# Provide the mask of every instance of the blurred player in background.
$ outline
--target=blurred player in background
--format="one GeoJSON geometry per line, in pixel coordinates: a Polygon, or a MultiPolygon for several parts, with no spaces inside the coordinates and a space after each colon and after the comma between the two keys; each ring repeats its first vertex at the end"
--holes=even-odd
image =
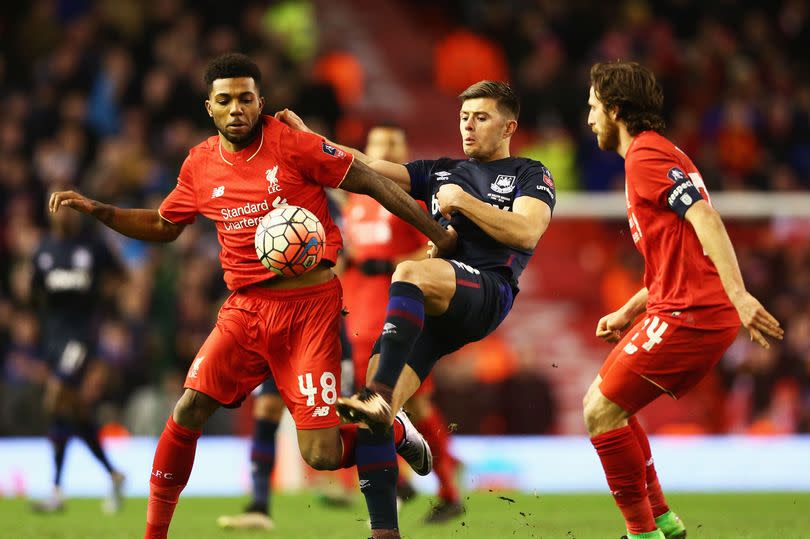
{"type": "MultiPolygon", "coordinates": [[[[345,148],[371,168],[394,180],[415,199],[426,203],[434,220],[458,230],[458,247],[451,261],[436,253],[428,259],[397,264],[391,279],[385,320],[370,361],[365,387],[353,396],[338,401],[338,411],[345,420],[365,423],[380,446],[392,447],[390,426],[398,423],[394,415],[417,390],[440,358],[486,336],[496,329],[511,310],[519,278],[550,221],[556,195],[551,174],[541,163],[530,159],[510,157],[510,142],[518,126],[519,100],[508,84],[496,81],[480,81],[460,94],[459,128],[466,160],[442,158],[434,161],[415,161],[405,165],[383,160],[373,160],[356,150],[345,148]]],[[[290,111],[284,111],[281,119],[299,129],[307,131],[306,125],[290,111]]],[[[388,484],[393,495],[397,478],[378,474],[375,481],[388,484]]]]}
{"type": "Polygon", "coordinates": [[[104,512],[117,512],[121,506],[124,476],[114,468],[100,442],[94,407],[104,388],[108,367],[97,355],[98,326],[104,313],[104,305],[100,298],[103,284],[110,278],[120,278],[125,272],[116,257],[101,239],[88,231],[83,231],[80,215],[71,211],[51,215],[51,230],[35,251],[33,260],[32,299],[40,314],[41,340],[45,356],[51,367],[51,375],[47,383],[44,404],[50,422],[49,435],[54,454],[55,471],[52,497],[33,503],[33,509],[42,513],[63,510],[64,504],[61,482],[67,442],[74,435],[80,437],[110,476],[113,494],[104,503],[104,512]]]}
{"type": "MultiPolygon", "coordinates": [[[[394,451],[378,450],[377,441],[352,425],[341,425],[334,408],[340,383],[340,353],[339,322],[342,306],[341,285],[331,269],[342,246],[341,234],[328,214],[325,187],[335,187],[371,195],[449,251],[455,247],[456,237],[425,215],[418,205],[393,183],[318,136],[292,130],[273,117],[262,115],[261,74],[255,63],[242,54],[227,54],[210,61],[204,73],[209,96],[204,105],[219,134],[192,148],[179,173],[177,185],[157,209],[123,209],[93,200],[73,191],[53,192],[49,206],[51,213],[67,207],[93,216],[117,232],[137,239],[164,242],[173,241],[200,213],[215,222],[221,247],[220,259],[228,288],[233,291],[220,310],[216,324],[187,373],[184,395],[179,399],[158,442],[151,474],[145,539],[166,539],[173,512],[189,477],[202,427],[220,406],[234,407],[271,374],[295,421],[302,458],[315,469],[335,469],[357,465],[360,478],[368,484],[368,473],[397,468],[394,451]],[[272,208],[287,204],[304,206],[320,219],[327,236],[322,263],[301,276],[284,278],[270,272],[259,262],[254,245],[255,226],[272,208]]],[[[428,445],[405,417],[400,435],[401,448],[419,465],[430,457],[428,445]]],[[[399,537],[396,520],[379,519],[375,495],[369,503],[374,537],[399,537]]],[[[374,493],[381,485],[374,484],[363,493],[374,493]]]]}
{"type": "MultiPolygon", "coordinates": [[[[426,238],[411,226],[394,216],[370,197],[349,193],[344,211],[344,232],[347,242],[347,268],[342,277],[345,301],[350,314],[346,319],[349,339],[352,343],[356,389],[365,386],[366,374],[374,343],[378,337],[385,321],[388,290],[394,270],[399,263],[408,260],[420,260],[426,257],[426,238]]],[[[440,412],[431,401],[433,389],[432,379],[428,377],[405,405],[411,419],[429,443],[434,457],[433,468],[439,482],[439,501],[431,509],[426,522],[442,522],[464,513],[455,479],[456,461],[449,452],[449,441],[446,423],[440,412]]],[[[405,132],[401,127],[391,124],[381,124],[369,130],[365,154],[371,160],[381,160],[404,164],[409,157],[405,132]]],[[[415,493],[402,472],[396,489],[401,500],[406,501],[415,493]]]]}
{"type": "Polygon", "coordinates": [[[635,414],[664,393],[676,399],[692,389],[717,363],[738,334],[741,321],[751,338],[767,349],[764,334],[781,340],[783,333],[778,321],[745,289],[732,244],[718,213],[713,208],[702,178],[690,158],[659,133],[663,130],[661,90],[650,70],[631,62],[616,62],[592,66],[588,122],[602,150],[615,151],[625,159],[627,211],[632,237],[645,262],[644,287],[621,308],[599,319],[595,335],[609,342],[618,342],[584,397],[584,415],[587,428],[604,469],[610,490],[625,519],[628,539],[683,539],[687,532],[680,518],[668,508],[654,466],[648,439],[635,414]],[[642,313],[644,317],[622,337],[622,333],[642,313]]]}

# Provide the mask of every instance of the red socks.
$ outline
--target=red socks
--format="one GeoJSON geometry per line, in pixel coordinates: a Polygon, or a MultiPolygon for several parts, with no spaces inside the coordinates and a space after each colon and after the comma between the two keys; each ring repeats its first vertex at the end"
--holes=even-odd
{"type": "Polygon", "coordinates": [[[339,432],[342,443],[342,452],[341,461],[339,465],[340,468],[352,468],[356,463],[356,453],[357,433],[359,425],[354,423],[340,425],[339,432]]]}
{"type": "Polygon", "coordinates": [[[643,453],[646,465],[646,480],[648,496],[652,509],[654,517],[658,517],[669,511],[662,489],[658,480],[656,472],[649,442],[646,433],[635,416],[631,416],[627,421],[637,439],[643,453]]]}
{"type": "Polygon", "coordinates": [[[454,475],[454,460],[449,451],[449,435],[443,417],[437,408],[433,407],[427,417],[416,425],[430,446],[433,453],[433,469],[437,476],[439,484],[438,494],[441,499],[451,503],[457,503],[459,499],[459,494],[454,475]]]}
{"type": "Polygon", "coordinates": [[[625,518],[627,529],[630,533],[637,534],[654,531],[657,527],[655,523],[646,487],[644,454],[631,426],[627,426],[592,437],[591,441],[597,451],[606,475],[607,481],[614,499],[625,518]]]}
{"type": "Polygon", "coordinates": [[[176,424],[170,416],[156,448],[150,480],[150,493],[148,503],[145,539],[166,539],[170,522],[181,492],[187,483],[193,464],[196,448],[196,444],[201,432],[185,428],[176,424]]]}

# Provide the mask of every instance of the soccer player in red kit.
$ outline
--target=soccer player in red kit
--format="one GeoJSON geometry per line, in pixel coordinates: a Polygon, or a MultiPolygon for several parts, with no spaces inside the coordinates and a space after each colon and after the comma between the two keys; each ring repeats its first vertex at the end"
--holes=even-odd
{"type": "MultiPolygon", "coordinates": [[[[349,310],[346,322],[354,363],[355,387],[362,388],[365,384],[367,370],[373,347],[385,323],[388,291],[394,270],[400,262],[427,258],[426,238],[410,225],[393,215],[373,199],[365,195],[349,194],[343,210],[344,232],[347,242],[347,268],[341,278],[345,288],[345,303],[349,310]]],[[[433,389],[432,377],[428,377],[405,405],[411,419],[430,445],[433,455],[433,468],[439,483],[439,502],[432,506],[425,522],[436,523],[445,521],[464,513],[455,479],[456,460],[449,452],[449,436],[443,416],[431,400],[433,389]]],[[[405,132],[401,127],[391,124],[381,124],[369,130],[365,152],[369,159],[404,164],[409,157],[405,132]]],[[[397,493],[405,501],[412,493],[412,487],[400,476],[397,493]]]]}
{"type": "Polygon", "coordinates": [[[767,349],[766,335],[781,340],[783,333],[778,322],[745,288],[732,245],[719,215],[713,208],[700,173],[687,155],[659,133],[664,126],[661,114],[663,96],[652,72],[634,62],[596,64],[591,68],[588,122],[602,150],[615,151],[625,159],[627,212],[633,241],[645,260],[644,287],[620,309],[599,319],[595,335],[609,342],[618,342],[584,397],[584,420],[604,469],[609,487],[626,521],[628,539],[683,539],[687,532],[680,518],[668,508],[657,477],[648,439],[634,414],[664,393],[676,399],[688,392],[712,369],[736,337],[742,324],[754,340],[767,349]],[[643,312],[645,316],[622,336],[625,329],[643,312]]]}
{"type": "MultiPolygon", "coordinates": [[[[216,408],[238,406],[250,391],[272,374],[297,427],[299,447],[304,460],[315,469],[335,469],[357,464],[362,484],[366,470],[396,470],[396,456],[380,450],[353,426],[341,426],[334,407],[340,385],[339,319],[342,306],[341,286],[331,269],[342,246],[341,236],[328,213],[325,186],[369,194],[447,249],[453,249],[456,237],[433,222],[403,190],[317,136],[294,131],[272,117],[262,115],[261,75],[257,66],[244,55],[230,54],[212,60],[204,73],[209,95],[204,104],[219,133],[191,149],[179,173],[177,184],[158,209],[123,209],[91,200],[73,191],[53,193],[48,204],[52,213],[66,206],[91,215],[118,232],[137,239],[172,242],[199,213],[215,222],[221,247],[220,259],[231,294],[220,310],[216,324],[188,371],[183,396],[179,399],[158,443],[151,474],[145,539],[165,539],[177,500],[189,477],[201,429],[216,408]],[[256,255],[253,240],[256,225],[266,213],[283,204],[299,205],[312,211],[321,221],[327,234],[323,263],[299,277],[277,277],[263,267],[256,255]]],[[[364,490],[371,515],[373,537],[399,537],[396,522],[375,520],[375,504],[388,503],[388,492],[376,492],[376,485],[364,490]]],[[[403,444],[430,452],[420,435],[412,427],[399,435],[403,444]]]]}

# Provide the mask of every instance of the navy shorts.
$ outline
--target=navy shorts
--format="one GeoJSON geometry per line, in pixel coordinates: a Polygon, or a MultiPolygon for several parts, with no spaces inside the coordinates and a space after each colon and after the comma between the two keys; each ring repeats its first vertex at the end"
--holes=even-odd
{"type": "MultiPolygon", "coordinates": [[[[407,363],[423,381],[427,378],[435,363],[442,357],[460,349],[465,345],[482,339],[494,331],[505,318],[511,309],[516,291],[508,277],[499,271],[479,270],[464,263],[453,260],[448,260],[455,270],[456,282],[456,291],[445,313],[438,316],[426,316],[423,329],[415,343],[413,351],[407,363]]],[[[379,353],[379,338],[374,346],[372,355],[379,353]]]]}
{"type": "Polygon", "coordinates": [[[64,383],[71,386],[79,386],[96,349],[90,340],[64,336],[60,337],[47,338],[45,347],[47,358],[51,366],[53,374],[64,383]]]}

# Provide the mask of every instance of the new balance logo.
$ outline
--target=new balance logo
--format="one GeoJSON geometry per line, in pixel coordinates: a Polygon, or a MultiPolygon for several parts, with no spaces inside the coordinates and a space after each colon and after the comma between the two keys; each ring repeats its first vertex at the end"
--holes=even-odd
{"type": "Polygon", "coordinates": [[[359,482],[359,486],[361,490],[365,489],[366,487],[370,486],[371,482],[370,480],[366,479],[360,479],[359,482]]]}
{"type": "Polygon", "coordinates": [[[278,196],[273,200],[272,205],[272,207],[275,208],[283,207],[287,206],[287,199],[280,196],[278,196]]]}
{"type": "Polygon", "coordinates": [[[216,198],[220,197],[224,195],[225,187],[223,186],[218,186],[213,189],[212,193],[211,198],[216,198]]]}
{"type": "Polygon", "coordinates": [[[316,407],[312,414],[312,417],[324,417],[328,415],[330,410],[330,406],[319,406],[321,407],[316,407]]]}
{"type": "Polygon", "coordinates": [[[383,327],[383,330],[382,335],[387,335],[396,334],[396,325],[392,323],[388,322],[386,322],[383,327]]]}

